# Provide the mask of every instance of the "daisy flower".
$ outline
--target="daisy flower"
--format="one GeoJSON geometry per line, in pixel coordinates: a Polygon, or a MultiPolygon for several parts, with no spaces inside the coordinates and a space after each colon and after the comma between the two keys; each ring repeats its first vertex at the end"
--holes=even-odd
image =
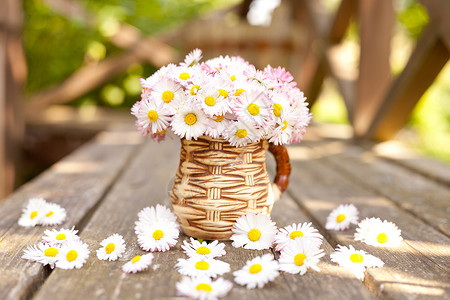
{"type": "Polygon", "coordinates": [[[349,269],[355,276],[361,280],[365,279],[364,278],[364,273],[367,268],[378,267],[382,267],[385,263],[377,257],[368,254],[362,250],[356,250],[351,244],[348,248],[339,244],[335,252],[330,255],[332,261],[336,263],[345,268],[349,269]]]}
{"type": "Polygon", "coordinates": [[[193,66],[190,67],[186,66],[179,66],[171,70],[171,74],[170,75],[173,80],[185,87],[187,87],[192,80],[196,73],[198,73],[199,67],[193,66]]]}
{"type": "Polygon", "coordinates": [[[182,86],[169,79],[163,79],[155,85],[151,94],[151,99],[157,102],[162,104],[166,107],[170,108],[170,112],[173,114],[183,101],[185,96],[183,90],[182,86]]]}
{"type": "Polygon", "coordinates": [[[306,241],[311,244],[315,245],[318,249],[322,243],[323,236],[317,232],[319,231],[313,227],[311,222],[306,223],[293,224],[280,229],[278,233],[275,235],[276,251],[281,251],[290,243],[294,240],[298,239],[306,241]]]}
{"type": "Polygon", "coordinates": [[[183,63],[180,63],[181,66],[185,66],[189,67],[199,63],[202,57],[202,51],[199,49],[197,48],[193,50],[188,54],[186,56],[183,63]]]}
{"type": "Polygon", "coordinates": [[[225,262],[211,258],[194,256],[188,259],[178,259],[178,263],[174,266],[177,268],[178,272],[184,275],[196,277],[201,276],[213,277],[214,278],[218,275],[222,275],[230,271],[230,265],[225,262]]]}
{"type": "Polygon", "coordinates": [[[118,234],[113,234],[105,239],[100,243],[101,247],[97,251],[96,250],[98,259],[103,260],[115,261],[116,260],[122,256],[126,248],[125,242],[122,236],[118,234]]]}
{"type": "Polygon", "coordinates": [[[122,266],[122,270],[127,273],[135,273],[140,272],[147,269],[152,263],[154,256],[151,252],[147,254],[133,257],[130,261],[126,263],[122,266]]]}
{"type": "Polygon", "coordinates": [[[44,235],[42,238],[42,240],[54,246],[59,246],[67,244],[67,243],[80,240],[79,236],[77,235],[78,231],[79,230],[74,230],[74,226],[70,229],[62,229],[56,230],[58,229],[46,230],[44,231],[44,235]]]}
{"type": "Polygon", "coordinates": [[[173,131],[181,138],[186,138],[187,140],[196,139],[202,135],[203,135],[206,129],[207,117],[199,108],[195,107],[195,105],[187,103],[177,111],[171,124],[173,131]]]}
{"type": "Polygon", "coordinates": [[[357,224],[358,220],[358,215],[359,213],[356,207],[352,204],[344,204],[340,205],[329,214],[327,218],[326,227],[327,230],[344,230],[349,228],[351,224],[357,224]]]}
{"type": "Polygon", "coordinates": [[[225,134],[225,138],[229,141],[231,145],[238,147],[239,146],[245,145],[249,143],[258,141],[262,135],[262,131],[251,126],[241,121],[236,122],[232,122],[229,126],[224,133],[225,134]]]}
{"type": "Polygon", "coordinates": [[[197,93],[196,98],[198,101],[199,105],[207,115],[211,116],[216,115],[223,115],[228,112],[231,112],[228,101],[224,98],[228,97],[228,92],[224,91],[226,90],[217,89],[213,83],[204,87],[197,93]]]}
{"type": "Polygon", "coordinates": [[[135,231],[138,238],[138,242],[140,246],[143,250],[152,252],[157,251],[165,252],[175,245],[179,236],[179,231],[177,223],[168,221],[164,219],[159,219],[158,221],[152,222],[140,221],[136,222],[135,231]]]}
{"type": "Polygon", "coordinates": [[[292,139],[293,129],[296,123],[296,119],[294,115],[288,115],[286,114],[281,117],[275,122],[275,126],[273,128],[269,129],[270,133],[270,137],[269,142],[276,145],[280,145],[288,143],[292,139]]]}
{"type": "Polygon", "coordinates": [[[205,277],[189,278],[191,277],[183,277],[181,281],[176,283],[177,295],[187,297],[192,299],[209,300],[215,300],[221,297],[226,296],[231,289],[233,285],[230,281],[219,278],[213,282],[211,278],[203,276],[205,277]]]}
{"type": "Polygon", "coordinates": [[[169,107],[157,102],[146,99],[141,101],[139,110],[136,116],[138,126],[144,129],[148,128],[151,133],[160,133],[164,131],[168,126],[171,121],[171,114],[169,107]]]}
{"type": "Polygon", "coordinates": [[[216,115],[212,116],[208,123],[205,134],[214,138],[218,138],[232,125],[233,121],[227,118],[223,115],[216,115]]]}
{"type": "Polygon", "coordinates": [[[160,220],[164,220],[164,221],[177,223],[177,218],[176,216],[170,209],[163,205],[159,204],[155,205],[157,206],[147,207],[143,208],[138,214],[139,221],[137,222],[142,222],[150,224],[150,223],[157,222],[160,220]]]}
{"type": "Polygon", "coordinates": [[[279,265],[277,261],[273,259],[272,254],[265,254],[265,255],[257,257],[251,260],[247,261],[245,266],[241,269],[237,271],[233,272],[235,282],[241,285],[246,285],[247,289],[252,289],[256,287],[261,288],[267,283],[274,280],[279,274],[279,265]]]}
{"type": "Polygon", "coordinates": [[[66,269],[81,268],[88,258],[90,253],[89,248],[88,250],[88,245],[80,240],[71,241],[61,247],[61,248],[56,256],[57,261],[56,262],[56,268],[66,269]]]}
{"type": "Polygon", "coordinates": [[[281,255],[279,259],[280,270],[290,273],[304,275],[309,267],[317,271],[321,271],[320,270],[317,265],[319,262],[321,257],[325,255],[323,249],[319,249],[314,242],[311,242],[311,240],[301,239],[297,238],[286,246],[281,252],[281,255]]]}
{"type": "Polygon", "coordinates": [[[233,109],[235,113],[239,118],[248,122],[251,124],[262,126],[266,126],[267,122],[271,117],[270,104],[269,100],[263,91],[259,89],[253,89],[241,94],[237,99],[233,109]]]}
{"type": "Polygon", "coordinates": [[[382,221],[378,218],[366,218],[359,223],[355,235],[355,240],[359,240],[373,246],[390,247],[399,247],[402,241],[401,231],[394,223],[386,221],[387,220],[382,221]]]}
{"type": "Polygon", "coordinates": [[[224,243],[220,243],[216,240],[208,244],[207,242],[203,241],[201,243],[197,240],[190,238],[190,243],[184,240],[184,245],[181,246],[184,251],[188,257],[202,257],[213,258],[222,256],[226,254],[226,252],[224,249],[225,245],[224,243]]]}
{"type": "Polygon", "coordinates": [[[44,199],[40,198],[33,198],[28,201],[27,207],[23,209],[23,212],[21,216],[18,221],[18,225],[25,227],[33,227],[38,224],[40,223],[46,212],[47,203],[44,199]]]}
{"type": "Polygon", "coordinates": [[[35,261],[40,263],[44,265],[49,265],[53,269],[57,260],[56,257],[60,250],[60,248],[56,246],[52,246],[48,244],[42,242],[37,245],[30,246],[25,249],[22,258],[25,259],[35,261]]]}
{"type": "Polygon", "coordinates": [[[160,69],[151,76],[145,79],[141,79],[140,82],[142,87],[146,89],[152,90],[159,81],[167,77],[168,74],[171,74],[172,70],[176,68],[176,64],[169,64],[169,65],[161,67],[160,69]]]}
{"type": "Polygon", "coordinates": [[[47,203],[45,209],[42,219],[40,221],[41,224],[46,225],[58,225],[65,221],[66,215],[66,210],[59,205],[54,203],[47,203]]]}
{"type": "Polygon", "coordinates": [[[272,246],[277,229],[274,222],[267,215],[260,213],[257,214],[249,213],[238,218],[234,224],[232,230],[233,234],[230,239],[233,241],[232,244],[235,248],[242,247],[246,249],[254,249],[259,250],[268,249],[272,246]]]}

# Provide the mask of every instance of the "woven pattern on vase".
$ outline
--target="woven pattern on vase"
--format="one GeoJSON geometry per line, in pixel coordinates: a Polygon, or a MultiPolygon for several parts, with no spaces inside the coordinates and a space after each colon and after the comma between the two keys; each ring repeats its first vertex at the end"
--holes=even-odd
{"type": "Polygon", "coordinates": [[[239,147],[231,146],[226,140],[201,137],[197,140],[181,140],[180,164],[176,174],[170,197],[175,214],[178,216],[181,227],[186,234],[197,238],[213,240],[224,240],[229,239],[232,233],[231,228],[238,217],[249,212],[261,212],[269,214],[273,204],[273,198],[270,181],[265,167],[265,150],[268,146],[266,141],[254,143],[239,147]]]}

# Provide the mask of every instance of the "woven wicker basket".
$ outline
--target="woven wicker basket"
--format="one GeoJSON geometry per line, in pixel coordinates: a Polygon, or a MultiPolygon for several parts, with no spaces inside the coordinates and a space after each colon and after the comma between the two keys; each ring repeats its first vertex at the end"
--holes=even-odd
{"type": "Polygon", "coordinates": [[[290,167],[286,149],[282,146],[269,145],[266,140],[239,147],[231,146],[226,140],[207,137],[202,137],[197,140],[181,140],[180,164],[176,174],[170,197],[174,211],[178,218],[184,233],[192,237],[210,240],[228,240],[232,234],[231,229],[236,219],[247,212],[262,212],[269,215],[274,201],[278,198],[287,186],[290,167]],[[275,156],[277,163],[277,176],[273,189],[267,173],[265,163],[265,152],[268,148],[275,156]]]}

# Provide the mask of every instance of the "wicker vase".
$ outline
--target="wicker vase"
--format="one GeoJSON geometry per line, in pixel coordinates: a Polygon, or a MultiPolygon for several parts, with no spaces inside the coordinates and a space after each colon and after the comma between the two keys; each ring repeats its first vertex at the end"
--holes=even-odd
{"type": "Polygon", "coordinates": [[[261,212],[269,214],[275,201],[287,187],[290,170],[289,160],[286,149],[282,146],[269,145],[267,141],[258,142],[239,147],[231,146],[226,140],[207,137],[201,137],[197,140],[181,140],[180,162],[170,195],[173,209],[185,234],[197,238],[212,240],[228,240],[232,234],[231,228],[238,217],[249,212],[261,212]],[[265,159],[265,152],[268,148],[274,155],[277,162],[277,174],[273,187],[270,181],[266,170],[265,159]]]}

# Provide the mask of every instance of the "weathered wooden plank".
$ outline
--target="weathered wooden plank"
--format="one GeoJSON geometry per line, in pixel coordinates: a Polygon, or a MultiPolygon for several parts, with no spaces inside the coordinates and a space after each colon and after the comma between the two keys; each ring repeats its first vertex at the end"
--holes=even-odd
{"type": "Polygon", "coordinates": [[[39,265],[22,259],[23,249],[30,245],[36,244],[40,239],[45,229],[52,228],[39,226],[32,228],[22,228],[17,223],[23,207],[31,197],[42,197],[51,202],[58,203],[67,209],[67,220],[60,226],[64,228],[75,226],[81,229],[84,220],[89,217],[90,212],[96,207],[117,177],[132,155],[141,139],[134,131],[123,130],[102,133],[89,143],[52,167],[30,183],[26,184],[0,205],[0,299],[14,299],[25,298],[34,292],[34,291],[47,276],[47,271],[39,265]]]}
{"type": "Polygon", "coordinates": [[[375,192],[363,187],[351,177],[334,166],[330,166],[326,159],[318,157],[314,158],[298,155],[292,155],[298,158],[293,161],[292,183],[289,189],[295,199],[303,209],[307,210],[315,220],[324,227],[328,213],[339,204],[352,203],[356,205],[360,212],[360,218],[371,217],[379,217],[396,223],[402,231],[402,235],[405,240],[401,247],[395,248],[377,248],[353,241],[354,226],[349,231],[340,232],[328,231],[328,237],[337,243],[345,245],[352,244],[357,248],[363,249],[381,258],[385,263],[385,267],[381,268],[371,269],[366,272],[365,285],[378,296],[397,299],[440,298],[450,291],[450,285],[447,281],[449,266],[448,257],[450,250],[450,239],[444,235],[398,207],[389,200],[375,192]]]}

